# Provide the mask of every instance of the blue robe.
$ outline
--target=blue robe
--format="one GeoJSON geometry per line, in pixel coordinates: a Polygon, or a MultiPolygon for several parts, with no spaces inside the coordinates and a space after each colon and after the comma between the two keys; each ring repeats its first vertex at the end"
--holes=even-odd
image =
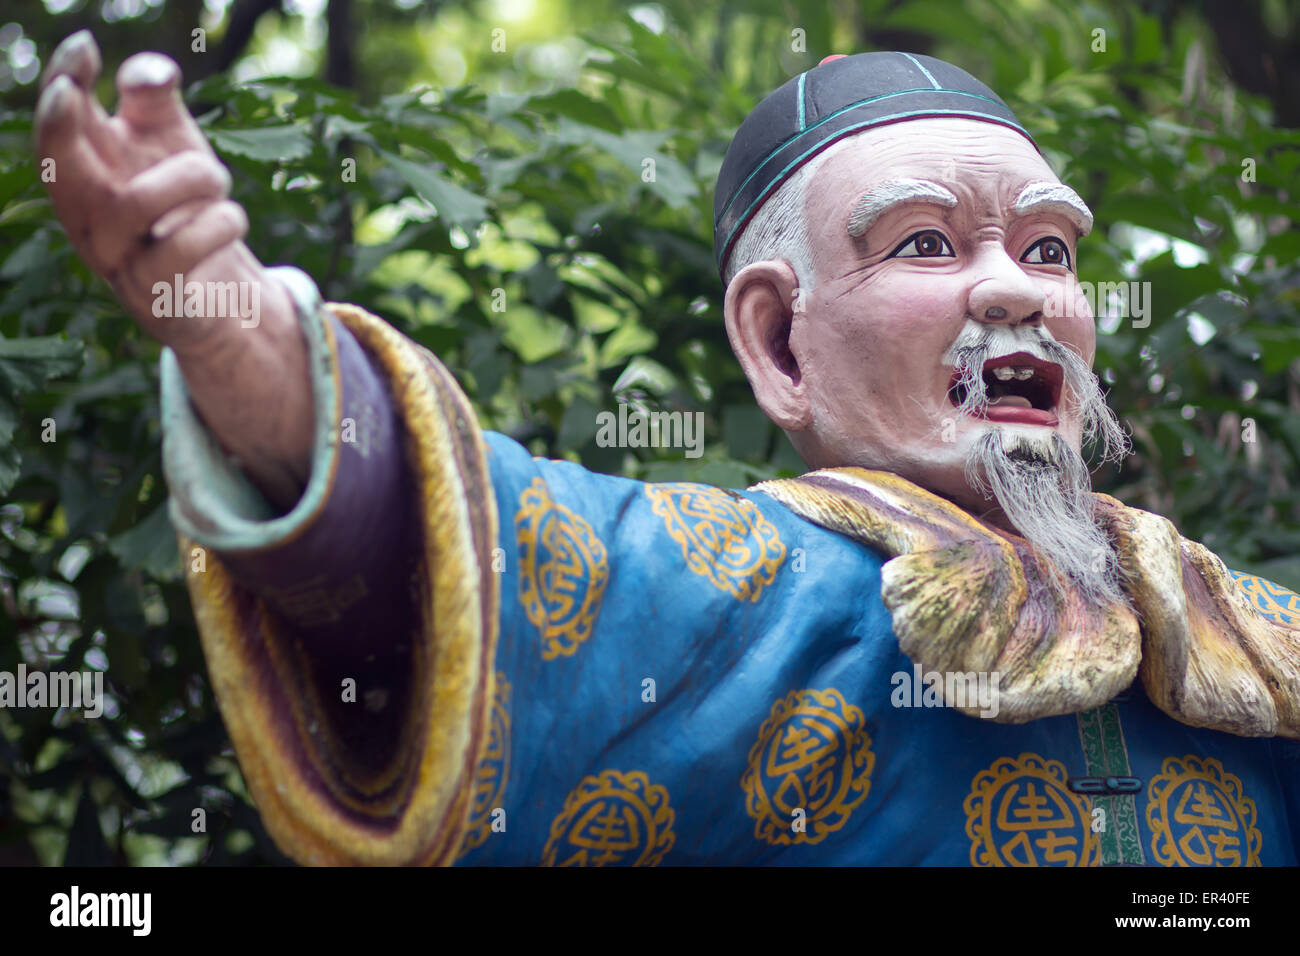
{"type": "MultiPolygon", "coordinates": [[[[966,716],[944,705],[941,689],[902,653],[880,591],[884,553],[802,518],[761,491],[729,491],[696,484],[651,484],[591,472],[574,463],[539,459],[504,435],[486,432],[486,472],[498,520],[490,561],[497,610],[486,722],[449,861],[464,865],[836,864],[1017,866],[1032,865],[1296,865],[1300,857],[1300,743],[1279,738],[1248,738],[1183,725],[1150,704],[1139,683],[1098,709],[1015,725],[966,716]]],[[[395,537],[385,503],[404,494],[397,422],[372,365],[338,322],[328,319],[297,289],[312,352],[319,421],[369,421],[364,442],[318,440],[312,484],[291,515],[276,517],[220,456],[189,408],[174,362],[164,364],[164,400],[174,521],[183,535],[229,560],[239,587],[255,590],[272,615],[290,621],[296,646],[333,635],[361,647],[405,598],[391,588],[381,553],[395,537]],[[264,576],[294,575],[306,585],[265,586],[264,576]]],[[[248,690],[218,667],[227,635],[205,645],[245,773],[264,813],[296,749],[251,753],[261,740],[236,733],[246,709],[278,693],[305,707],[294,688],[248,690]]],[[[1300,596],[1252,576],[1237,576],[1261,614],[1300,625],[1300,596]]],[[[297,853],[305,863],[364,857],[365,828],[351,850],[297,853]]],[[[967,688],[992,719],[996,687],[967,688]]],[[[291,853],[293,822],[271,828],[291,853]]],[[[212,616],[199,609],[205,638],[211,638],[212,616]]]]}
{"type": "MultiPolygon", "coordinates": [[[[592,473],[573,463],[538,460],[505,436],[488,433],[489,464],[501,522],[502,595],[494,758],[484,765],[463,863],[634,864],[1097,865],[1296,865],[1300,839],[1300,743],[1274,738],[1252,739],[1182,725],[1149,704],[1139,683],[1100,709],[1012,726],[969,717],[942,706],[942,696],[900,650],[880,595],[883,554],[800,518],[764,494],[688,484],[650,484],[592,473]],[[494,807],[505,810],[505,831],[491,832],[494,807]]],[[[1275,615],[1300,612],[1295,596],[1248,579],[1263,601],[1276,594],[1275,615]]]]}

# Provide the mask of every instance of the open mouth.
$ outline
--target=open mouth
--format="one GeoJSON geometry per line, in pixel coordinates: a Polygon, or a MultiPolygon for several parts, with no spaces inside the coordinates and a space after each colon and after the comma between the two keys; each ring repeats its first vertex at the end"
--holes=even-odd
{"type": "MultiPolygon", "coordinates": [[[[1037,358],[1024,351],[987,360],[982,369],[988,404],[979,416],[994,421],[1055,427],[1060,423],[1056,414],[1064,376],[1060,366],[1037,358]]],[[[955,369],[948,393],[949,400],[956,408],[968,397],[955,369]]]]}

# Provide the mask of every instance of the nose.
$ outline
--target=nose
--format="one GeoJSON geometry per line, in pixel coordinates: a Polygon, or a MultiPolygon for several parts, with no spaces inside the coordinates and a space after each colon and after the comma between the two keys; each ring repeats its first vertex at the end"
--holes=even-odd
{"type": "Polygon", "coordinates": [[[1037,325],[1043,321],[1044,291],[1008,254],[1000,242],[981,243],[981,249],[970,266],[975,272],[968,300],[968,309],[971,316],[982,322],[1015,326],[1022,324],[1037,325]]]}

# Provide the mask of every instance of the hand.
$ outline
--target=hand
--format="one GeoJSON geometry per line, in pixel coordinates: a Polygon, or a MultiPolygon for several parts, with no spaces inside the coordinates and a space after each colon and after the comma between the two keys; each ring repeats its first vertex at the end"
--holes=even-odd
{"type": "MultiPolygon", "coordinates": [[[[36,113],[36,142],[40,157],[54,160],[53,181],[47,183],[57,214],[82,259],[112,286],[118,298],[148,333],[168,344],[182,345],[204,337],[212,331],[211,316],[185,320],[155,315],[155,282],[173,283],[176,273],[191,281],[194,268],[219,251],[239,275],[220,275],[225,279],[260,281],[261,267],[240,241],[249,225],[243,208],[228,199],[231,179],[179,97],[180,70],[172,60],[157,53],[140,53],[128,59],[117,72],[118,114],[108,116],[93,92],[101,66],[99,52],[88,30],[67,37],[50,59],[36,113]]],[[[203,272],[231,271],[207,268],[203,272]]]]}
{"type": "Polygon", "coordinates": [[[117,72],[118,113],[109,117],[92,91],[101,67],[100,54],[88,30],[67,37],[51,58],[36,111],[36,145],[40,158],[54,160],[53,180],[48,184],[55,209],[75,248],[90,268],[109,282],[119,300],[147,333],[175,350],[195,406],[213,433],[272,501],[286,508],[296,500],[310,472],[314,414],[305,342],[286,289],[269,275],[241,240],[249,225],[243,208],[227,198],[232,179],[179,98],[179,66],[159,53],[140,53],[128,59],[117,72]],[[194,281],[203,291],[204,312],[217,303],[219,315],[174,315],[176,275],[180,274],[184,300],[194,281]],[[221,298],[206,294],[219,286],[221,298]]]}

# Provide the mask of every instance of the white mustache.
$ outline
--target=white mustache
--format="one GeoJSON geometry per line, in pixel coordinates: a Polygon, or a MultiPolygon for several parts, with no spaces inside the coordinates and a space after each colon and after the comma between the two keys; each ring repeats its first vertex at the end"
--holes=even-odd
{"type": "Polygon", "coordinates": [[[983,325],[972,320],[967,322],[944,356],[945,363],[955,367],[961,365],[967,357],[975,351],[987,351],[990,356],[1007,355],[1017,352],[1025,352],[1040,360],[1059,365],[1055,356],[1042,344],[1046,342],[1060,345],[1045,328],[1033,327],[1019,327],[983,325]]]}
{"type": "Polygon", "coordinates": [[[988,325],[969,319],[945,355],[945,361],[957,371],[960,385],[966,388],[966,396],[958,411],[965,414],[978,414],[987,407],[988,401],[983,375],[984,362],[991,357],[1023,352],[1062,368],[1064,376],[1063,403],[1080,414],[1084,443],[1098,441],[1101,460],[1121,462],[1132,447],[1117,418],[1107,405],[1099,384],[1085,360],[1073,349],[1056,340],[1043,326],[1018,327],[988,325]]]}

